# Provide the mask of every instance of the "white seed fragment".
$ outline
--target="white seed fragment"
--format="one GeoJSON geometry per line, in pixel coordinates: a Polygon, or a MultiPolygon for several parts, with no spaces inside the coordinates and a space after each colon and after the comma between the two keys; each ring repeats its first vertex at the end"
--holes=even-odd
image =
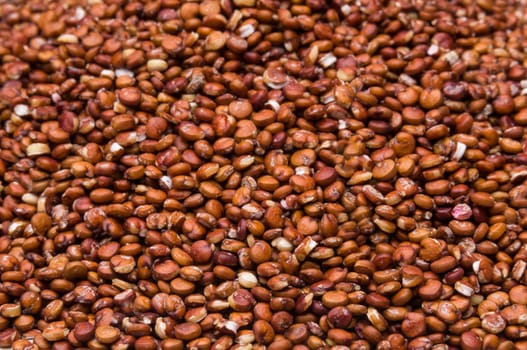
{"type": "Polygon", "coordinates": [[[35,143],[31,144],[27,147],[26,152],[27,156],[35,156],[50,153],[50,148],[48,144],[44,143],[35,143]]]}
{"type": "Polygon", "coordinates": [[[311,175],[311,171],[309,167],[303,166],[298,166],[300,167],[295,167],[295,174],[298,175],[306,175],[310,176],[311,175]]]}
{"type": "Polygon", "coordinates": [[[62,101],[62,97],[59,93],[55,92],[54,91],[51,95],[51,98],[54,103],[60,103],[58,102],[62,101]]]}
{"type": "Polygon", "coordinates": [[[427,55],[431,56],[436,55],[439,51],[439,47],[437,45],[433,44],[432,44],[427,51],[427,55]]]}
{"type": "Polygon", "coordinates": [[[335,95],[334,90],[332,90],[320,97],[320,102],[324,104],[327,104],[335,102],[335,95]]]}
{"type": "Polygon", "coordinates": [[[512,84],[510,87],[510,91],[512,96],[516,96],[520,91],[518,85],[516,84],[512,84]]]}
{"type": "Polygon", "coordinates": [[[113,80],[115,78],[116,74],[113,70],[105,69],[101,71],[100,75],[101,77],[105,77],[113,80]]]}
{"type": "Polygon", "coordinates": [[[32,205],[36,205],[38,201],[38,197],[35,194],[31,193],[24,193],[21,198],[23,202],[32,205]]]}
{"type": "Polygon", "coordinates": [[[257,277],[251,272],[247,271],[243,271],[238,274],[238,281],[243,288],[252,288],[256,286],[257,286],[258,282],[257,277]]]}
{"type": "Polygon", "coordinates": [[[160,178],[160,186],[167,189],[171,189],[173,185],[173,182],[171,177],[165,175],[160,178]]]}
{"type": "Polygon", "coordinates": [[[66,34],[62,34],[57,38],[57,42],[63,44],[74,44],[78,43],[78,37],[72,34],[64,33],[66,34]]]}
{"type": "Polygon", "coordinates": [[[322,67],[327,68],[331,66],[336,63],[337,59],[332,53],[330,53],[323,55],[318,61],[322,67]]]}
{"type": "Polygon", "coordinates": [[[280,105],[276,100],[272,99],[268,101],[267,101],[265,105],[271,108],[273,111],[278,112],[280,105]]]}
{"type": "Polygon", "coordinates": [[[466,283],[462,281],[458,281],[455,283],[455,287],[454,287],[456,291],[465,296],[468,297],[472,296],[474,293],[474,289],[471,287],[466,283]]]}
{"type": "Polygon", "coordinates": [[[453,65],[459,60],[459,56],[456,51],[452,50],[445,54],[443,58],[452,66],[453,65]]]}
{"type": "Polygon", "coordinates": [[[158,71],[166,71],[164,70],[168,69],[168,64],[165,60],[159,59],[152,59],[147,61],[147,68],[149,72],[158,71]]]}
{"type": "Polygon", "coordinates": [[[128,76],[133,78],[134,77],[134,73],[131,71],[127,69],[121,68],[115,70],[115,75],[117,78],[123,76],[128,76]]]}
{"type": "Polygon", "coordinates": [[[355,73],[353,70],[349,69],[338,69],[337,72],[337,78],[342,81],[344,82],[348,82],[353,80],[355,77],[355,73]]]}
{"type": "Polygon", "coordinates": [[[14,113],[18,116],[23,117],[21,116],[26,116],[30,114],[29,106],[24,104],[19,104],[14,107],[14,113]]]}
{"type": "Polygon", "coordinates": [[[417,84],[416,80],[411,77],[410,75],[404,73],[399,76],[399,82],[408,86],[412,86],[417,84]]]}
{"type": "Polygon", "coordinates": [[[484,115],[489,116],[493,113],[493,108],[491,104],[487,104],[484,108],[482,112],[484,115]]]}
{"type": "Polygon", "coordinates": [[[272,241],[271,245],[280,251],[290,251],[293,249],[293,245],[284,237],[277,237],[272,241]]]}
{"type": "Polygon", "coordinates": [[[480,269],[480,260],[477,260],[473,262],[472,266],[474,273],[478,273],[480,269]]]}
{"type": "Polygon", "coordinates": [[[252,344],[255,340],[254,332],[246,332],[248,333],[243,333],[239,335],[236,341],[240,346],[249,346],[252,350],[252,344]]]}
{"type": "Polygon", "coordinates": [[[294,252],[294,254],[299,261],[304,261],[311,252],[318,244],[317,242],[310,237],[306,237],[297,247],[294,252]]]}
{"type": "Polygon", "coordinates": [[[82,20],[85,16],[86,15],[86,11],[81,7],[77,7],[75,11],[74,19],[78,21],[82,20]]]}
{"type": "Polygon", "coordinates": [[[255,31],[255,29],[253,25],[251,24],[246,24],[239,28],[240,37],[241,36],[242,38],[246,38],[253,34],[255,31]]]}
{"type": "Polygon", "coordinates": [[[167,325],[163,318],[162,317],[158,317],[156,320],[155,327],[155,331],[157,336],[158,336],[162,339],[166,339],[167,337],[166,333],[167,325]]]}
{"type": "Polygon", "coordinates": [[[122,146],[116,142],[113,142],[110,147],[110,152],[112,153],[116,153],[121,151],[125,149],[122,146]]]}
{"type": "Polygon", "coordinates": [[[341,11],[344,16],[348,16],[351,12],[351,8],[352,9],[350,5],[346,4],[345,4],[341,6],[341,11]]]}
{"type": "Polygon", "coordinates": [[[452,159],[459,161],[463,156],[467,148],[468,147],[464,144],[460,142],[456,142],[456,145],[455,150],[452,156],[452,159]]]}
{"type": "Polygon", "coordinates": [[[10,235],[14,235],[22,232],[24,228],[27,224],[27,222],[16,221],[12,223],[11,223],[8,228],[8,234],[10,235]]]}

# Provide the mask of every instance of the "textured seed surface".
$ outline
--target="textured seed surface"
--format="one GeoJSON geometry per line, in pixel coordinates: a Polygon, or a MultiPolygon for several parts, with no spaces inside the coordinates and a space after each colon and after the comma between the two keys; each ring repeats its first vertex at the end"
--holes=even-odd
{"type": "Polygon", "coordinates": [[[527,7],[522,0],[432,1],[327,1],[223,0],[181,1],[30,0],[0,2],[0,349],[277,349],[507,350],[527,348],[527,7]]]}

